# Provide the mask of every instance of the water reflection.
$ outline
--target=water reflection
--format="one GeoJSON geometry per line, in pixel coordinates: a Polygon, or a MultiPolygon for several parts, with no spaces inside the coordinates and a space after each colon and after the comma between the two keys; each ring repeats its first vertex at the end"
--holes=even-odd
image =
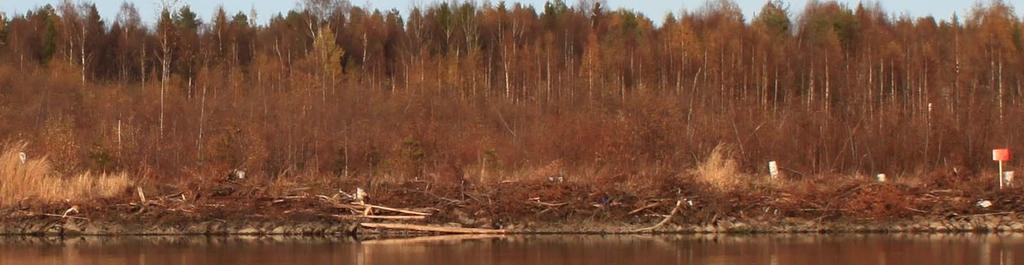
{"type": "Polygon", "coordinates": [[[751,235],[601,236],[583,235],[561,236],[488,236],[467,235],[396,239],[367,239],[308,237],[90,237],[69,238],[0,237],[0,264],[434,264],[1016,264],[1016,255],[1024,250],[1024,234],[905,234],[887,235],[869,234],[809,235],[751,235]]]}

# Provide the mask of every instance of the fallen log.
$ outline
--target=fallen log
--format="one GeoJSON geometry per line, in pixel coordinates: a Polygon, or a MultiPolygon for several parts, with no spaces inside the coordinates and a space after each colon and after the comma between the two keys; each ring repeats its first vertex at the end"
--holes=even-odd
{"type": "Polygon", "coordinates": [[[88,218],[67,215],[44,213],[39,213],[28,211],[18,210],[7,215],[10,215],[14,213],[20,213],[30,217],[36,216],[40,216],[55,217],[66,219],[70,219],[89,220],[88,218]]]}
{"type": "Polygon", "coordinates": [[[633,215],[638,213],[647,209],[653,208],[661,205],[662,202],[656,202],[644,206],[637,209],[633,210],[628,213],[628,215],[633,215]]]}
{"type": "Polygon", "coordinates": [[[66,218],[68,217],[70,213],[79,213],[78,206],[72,206],[72,207],[66,210],[61,216],[62,218],[66,218]]]}
{"type": "Polygon", "coordinates": [[[473,228],[444,227],[437,226],[402,224],[390,223],[361,223],[360,225],[364,227],[371,228],[384,229],[405,230],[420,231],[459,234],[504,234],[509,232],[506,230],[473,228]]]}
{"type": "Polygon", "coordinates": [[[376,215],[332,215],[332,217],[343,219],[373,219],[394,220],[425,220],[427,216],[398,216],[376,215]]]}
{"type": "Polygon", "coordinates": [[[405,245],[421,243],[432,243],[469,240],[492,239],[505,237],[501,235],[485,234],[458,234],[456,235],[447,235],[433,236],[409,238],[393,239],[385,239],[361,241],[360,244],[367,245],[405,245]]]}
{"type": "Polygon", "coordinates": [[[664,225],[670,221],[678,212],[682,204],[682,200],[677,200],[675,206],[672,210],[669,215],[665,217],[662,221],[653,226],[634,230],[630,231],[634,233],[640,232],[651,231],[660,227],[664,225]]]}
{"type": "Polygon", "coordinates": [[[535,198],[531,198],[528,202],[535,204],[539,206],[550,207],[548,208],[555,207],[559,207],[568,205],[570,203],[549,203],[541,201],[539,197],[535,198]]]}
{"type": "Polygon", "coordinates": [[[364,206],[368,208],[373,208],[388,211],[401,213],[414,215],[425,216],[429,216],[432,214],[428,213],[420,212],[409,210],[388,207],[368,204],[362,204],[362,206],[364,206]]]}
{"type": "Polygon", "coordinates": [[[38,215],[52,217],[56,217],[63,218],[68,219],[66,218],[74,219],[85,220],[89,220],[88,218],[73,216],[60,215],[56,214],[42,213],[40,213],[35,215],[38,215]]]}

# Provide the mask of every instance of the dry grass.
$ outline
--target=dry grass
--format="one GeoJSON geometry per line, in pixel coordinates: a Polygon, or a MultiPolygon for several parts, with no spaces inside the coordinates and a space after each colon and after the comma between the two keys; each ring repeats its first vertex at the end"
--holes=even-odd
{"type": "Polygon", "coordinates": [[[691,171],[697,181],[707,185],[715,191],[724,192],[733,191],[744,186],[743,179],[745,175],[739,170],[739,166],[734,158],[734,152],[732,148],[725,144],[718,144],[712,151],[705,160],[698,164],[696,169],[691,171]]]}
{"type": "Polygon", "coordinates": [[[0,153],[0,207],[7,207],[27,200],[46,203],[65,201],[85,201],[102,198],[109,198],[121,194],[131,186],[132,182],[125,173],[109,174],[95,174],[88,172],[68,177],[57,176],[46,157],[29,159],[22,163],[18,154],[27,147],[25,143],[7,144],[0,153]]]}

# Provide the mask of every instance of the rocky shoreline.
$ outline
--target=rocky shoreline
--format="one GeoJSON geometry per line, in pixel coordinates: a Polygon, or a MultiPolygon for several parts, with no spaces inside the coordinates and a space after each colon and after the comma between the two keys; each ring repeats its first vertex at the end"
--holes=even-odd
{"type": "MultiPolygon", "coordinates": [[[[540,223],[530,222],[502,227],[510,234],[749,234],[846,233],[967,233],[1024,232],[1024,214],[1004,213],[948,217],[917,217],[906,220],[886,221],[824,221],[793,219],[770,221],[742,220],[731,218],[724,218],[712,224],[669,224],[647,231],[635,231],[642,226],[592,222],[574,223],[540,223]]],[[[152,224],[117,221],[95,221],[82,219],[54,218],[53,219],[9,220],[0,221],[0,236],[111,236],[206,235],[292,235],[327,236],[363,236],[367,235],[404,236],[435,234],[430,232],[382,230],[363,228],[358,222],[336,221],[268,221],[222,220],[187,222],[168,224],[152,224]]],[[[440,226],[464,227],[458,223],[440,224],[440,226]]]]}

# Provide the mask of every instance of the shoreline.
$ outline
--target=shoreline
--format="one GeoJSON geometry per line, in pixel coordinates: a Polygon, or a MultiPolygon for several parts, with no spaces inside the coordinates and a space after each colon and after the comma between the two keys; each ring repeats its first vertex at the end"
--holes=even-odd
{"type": "Polygon", "coordinates": [[[104,236],[135,235],[309,235],[342,236],[382,235],[408,236],[456,233],[547,234],[735,234],[755,233],[778,234],[814,233],[959,233],[1024,232],[1024,194],[1018,189],[987,193],[962,190],[941,190],[914,188],[901,185],[857,182],[828,186],[802,182],[783,187],[754,185],[735,191],[705,190],[683,182],[663,184],[647,193],[628,192],[593,184],[526,182],[513,185],[501,183],[464,190],[441,186],[422,187],[417,183],[404,183],[376,186],[372,203],[354,200],[334,189],[298,189],[271,196],[251,195],[260,185],[239,185],[235,195],[220,195],[207,191],[183,193],[179,190],[154,191],[147,199],[137,187],[138,199],[126,194],[117,198],[79,202],[43,203],[28,201],[14,207],[0,208],[0,235],[57,236],[99,235],[104,236]],[[989,202],[985,207],[972,202],[989,202]]]}
{"type": "MultiPolygon", "coordinates": [[[[672,234],[858,234],[887,233],[1024,233],[1024,214],[1014,213],[996,214],[987,214],[949,218],[935,217],[917,217],[907,220],[885,221],[837,221],[819,222],[812,220],[787,220],[772,222],[733,219],[720,221],[715,224],[670,224],[648,231],[634,231],[641,226],[633,225],[619,225],[608,222],[558,223],[526,223],[508,228],[504,235],[631,235],[672,234]]],[[[142,223],[64,218],[40,219],[9,220],[0,220],[0,236],[68,237],[85,236],[347,236],[351,237],[362,236],[402,237],[411,236],[442,235],[447,233],[416,231],[373,229],[361,227],[359,222],[331,221],[275,221],[219,220],[184,222],[170,224],[142,223]]],[[[432,224],[443,227],[463,227],[456,224],[432,224]]]]}

